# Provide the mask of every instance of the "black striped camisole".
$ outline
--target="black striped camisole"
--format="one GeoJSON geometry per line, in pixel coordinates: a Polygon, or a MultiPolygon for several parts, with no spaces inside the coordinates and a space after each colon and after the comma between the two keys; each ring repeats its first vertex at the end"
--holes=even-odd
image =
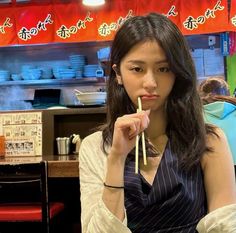
{"type": "Polygon", "coordinates": [[[204,187],[202,170],[200,165],[188,172],[180,168],[177,157],[171,152],[170,147],[168,142],[154,179],[152,187],[140,174],[135,174],[134,169],[135,165],[134,156],[131,156],[127,159],[125,169],[125,205],[127,213],[128,226],[132,233],[192,233],[196,232],[196,226],[199,221],[207,212],[206,201],[206,197],[204,187]]]}

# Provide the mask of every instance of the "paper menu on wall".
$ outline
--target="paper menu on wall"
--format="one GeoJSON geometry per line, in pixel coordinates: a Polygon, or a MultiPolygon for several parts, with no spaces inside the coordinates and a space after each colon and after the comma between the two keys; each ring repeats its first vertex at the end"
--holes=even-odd
{"type": "Polygon", "coordinates": [[[204,62],[205,72],[205,76],[212,76],[217,74],[220,75],[224,75],[224,59],[219,48],[214,48],[216,49],[205,49],[204,52],[204,62]]]}
{"type": "Polygon", "coordinates": [[[5,113],[1,112],[0,115],[0,122],[2,126],[4,136],[6,141],[5,146],[5,156],[29,156],[42,155],[42,112],[9,112],[5,113]]]}
{"type": "Polygon", "coordinates": [[[191,54],[195,65],[198,79],[202,79],[203,77],[214,76],[224,76],[224,58],[219,48],[216,48],[212,49],[197,49],[191,50],[191,54]]]}
{"type": "Polygon", "coordinates": [[[203,77],[205,75],[204,70],[204,66],[203,53],[203,49],[196,49],[192,51],[191,50],[191,54],[196,68],[196,72],[198,77],[203,77]]]}

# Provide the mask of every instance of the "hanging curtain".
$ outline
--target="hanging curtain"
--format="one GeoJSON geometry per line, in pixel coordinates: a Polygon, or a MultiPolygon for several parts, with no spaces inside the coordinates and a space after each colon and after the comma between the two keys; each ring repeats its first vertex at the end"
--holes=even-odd
{"type": "Polygon", "coordinates": [[[67,42],[102,41],[112,40],[116,32],[125,20],[136,15],[143,15],[152,12],[158,12],[165,15],[177,25],[184,35],[212,33],[224,32],[229,30],[236,31],[236,0],[231,1],[230,23],[229,19],[227,0],[211,0],[203,1],[193,0],[189,1],[181,0],[162,0],[158,1],[154,0],[149,0],[147,5],[147,0],[110,0],[104,5],[97,8],[87,7],[83,6],[81,1],[75,0],[66,1],[58,0],[52,0],[43,2],[18,4],[14,3],[0,6],[0,46],[15,44],[33,44],[44,43],[67,42]]]}

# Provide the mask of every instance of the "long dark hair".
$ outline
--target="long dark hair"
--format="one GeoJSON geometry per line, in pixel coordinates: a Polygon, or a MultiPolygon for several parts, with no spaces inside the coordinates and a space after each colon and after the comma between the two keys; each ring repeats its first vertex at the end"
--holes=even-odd
{"type": "Polygon", "coordinates": [[[125,114],[133,113],[136,111],[123,86],[119,85],[116,79],[116,74],[112,68],[112,64],[116,64],[119,71],[121,61],[133,46],[142,41],[155,40],[162,47],[165,52],[170,68],[176,77],[174,86],[168,98],[167,105],[167,126],[166,133],[169,139],[171,149],[179,158],[184,168],[190,168],[199,163],[202,154],[207,150],[206,143],[206,129],[202,114],[202,104],[196,88],[196,74],[195,69],[188,46],[183,36],[175,24],[170,21],[167,17],[156,13],[151,13],[145,16],[136,16],[129,19],[123,24],[116,34],[112,44],[110,62],[110,76],[107,83],[107,123],[103,129],[103,146],[104,152],[107,145],[111,145],[114,128],[114,124],[117,118],[125,114]]]}

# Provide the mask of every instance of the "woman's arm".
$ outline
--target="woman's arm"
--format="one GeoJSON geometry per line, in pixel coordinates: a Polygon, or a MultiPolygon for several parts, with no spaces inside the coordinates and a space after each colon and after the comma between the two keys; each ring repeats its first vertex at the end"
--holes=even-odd
{"type": "Polygon", "coordinates": [[[220,207],[230,204],[236,203],[236,187],[233,161],[226,137],[221,129],[217,128],[216,132],[219,137],[212,135],[208,136],[208,141],[207,139],[208,146],[212,148],[214,152],[209,152],[204,155],[202,161],[202,165],[204,176],[204,180],[207,197],[208,209],[209,213],[210,212],[220,207]]]}
{"type": "Polygon", "coordinates": [[[107,158],[101,150],[101,132],[95,134],[88,137],[83,140],[80,148],[79,157],[80,184],[81,215],[82,233],[107,233],[114,232],[127,233],[131,233],[131,232],[126,225],[127,219],[125,218],[123,222],[118,219],[113,213],[111,213],[102,200],[102,196],[104,188],[103,184],[106,172],[106,162],[107,158]]]}
{"type": "Polygon", "coordinates": [[[135,145],[136,136],[140,134],[149,124],[149,111],[143,111],[141,112],[122,116],[117,119],[115,123],[112,143],[108,157],[101,151],[102,141],[102,137],[100,133],[100,139],[96,139],[95,134],[92,135],[83,140],[80,148],[79,155],[80,176],[81,208],[82,229],[83,233],[93,233],[97,232],[108,233],[113,232],[126,233],[130,233],[130,231],[126,225],[126,217],[124,202],[124,188],[119,189],[104,187],[104,181],[107,185],[114,186],[124,186],[124,170],[126,157],[135,145]]]}
{"type": "MultiPolygon", "coordinates": [[[[117,118],[114,126],[114,130],[112,143],[110,152],[108,156],[107,163],[107,171],[106,175],[105,182],[108,185],[119,187],[124,187],[124,171],[125,163],[128,153],[135,147],[136,136],[140,134],[144,129],[146,129],[149,123],[149,119],[148,116],[150,112],[148,111],[143,111],[141,112],[127,115],[117,118]]],[[[125,216],[124,205],[124,188],[113,188],[105,187],[103,193],[103,200],[108,209],[121,221],[123,221],[125,216]]]]}
{"type": "Polygon", "coordinates": [[[205,188],[207,197],[208,209],[209,214],[199,222],[198,227],[199,232],[235,232],[229,230],[232,229],[236,230],[236,218],[232,218],[232,214],[228,214],[228,220],[223,214],[228,210],[236,210],[236,186],[234,170],[233,162],[231,153],[228,144],[227,140],[222,130],[216,128],[216,132],[219,137],[215,135],[209,135],[207,141],[208,146],[212,148],[214,151],[205,153],[202,159],[201,163],[203,168],[205,188]],[[227,228],[231,225],[230,229],[227,228]],[[224,228],[227,231],[223,231],[224,228]]]}

